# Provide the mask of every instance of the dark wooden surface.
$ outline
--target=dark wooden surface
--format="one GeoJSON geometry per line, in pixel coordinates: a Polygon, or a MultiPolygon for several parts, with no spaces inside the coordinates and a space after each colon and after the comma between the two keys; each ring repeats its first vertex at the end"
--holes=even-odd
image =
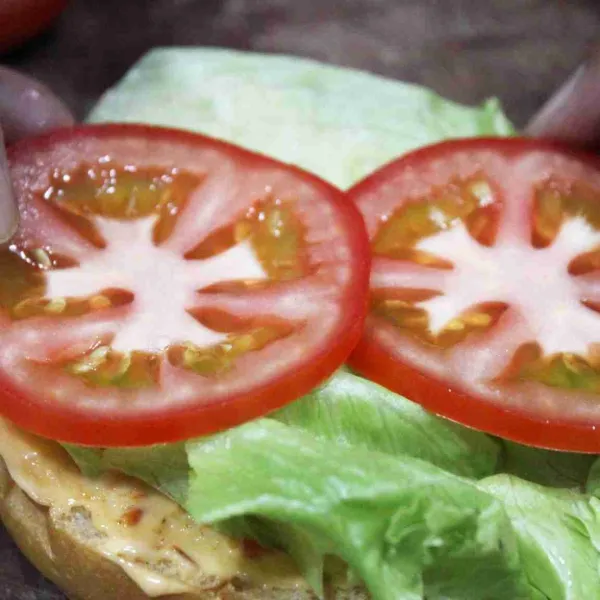
{"type": "MultiPolygon", "coordinates": [[[[150,0],[74,0],[53,29],[19,51],[0,57],[0,61],[37,76],[59,93],[82,118],[104,90],[118,80],[145,51],[156,45],[208,45],[293,54],[366,69],[385,75],[426,85],[446,96],[462,102],[477,102],[493,94],[501,99],[511,119],[522,125],[555,87],[574,70],[600,36],[600,2],[594,0],[150,0]]],[[[0,530],[0,600],[58,600],[63,598],[28,565],[0,530]]]]}

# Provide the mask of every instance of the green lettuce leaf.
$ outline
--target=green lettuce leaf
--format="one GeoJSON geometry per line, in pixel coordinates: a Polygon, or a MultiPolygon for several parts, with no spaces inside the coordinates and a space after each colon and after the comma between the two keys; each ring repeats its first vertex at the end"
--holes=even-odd
{"type": "Polygon", "coordinates": [[[596,457],[592,455],[543,450],[525,446],[504,440],[502,440],[503,455],[501,465],[501,470],[506,473],[515,475],[532,482],[551,487],[568,488],[580,491],[584,491],[590,469],[596,457]]]}
{"type": "Polygon", "coordinates": [[[384,600],[434,598],[463,599],[490,598],[507,599],[528,598],[521,572],[513,533],[501,504],[467,480],[448,473],[428,463],[406,456],[399,460],[382,453],[327,442],[279,422],[263,419],[231,430],[207,440],[188,443],[188,455],[192,472],[187,509],[198,522],[211,523],[245,515],[260,516],[277,523],[291,524],[303,543],[310,540],[310,550],[316,557],[334,554],[343,558],[366,584],[375,599],[384,600]]]}
{"type": "Polygon", "coordinates": [[[105,470],[102,459],[104,449],[93,447],[86,447],[63,443],[63,446],[77,465],[80,470],[85,476],[93,478],[101,475],[105,470]]]}
{"type": "Polygon", "coordinates": [[[490,100],[478,108],[465,107],[441,98],[430,90],[355,70],[330,66],[300,58],[203,48],[163,48],[154,50],[142,58],[115,87],[107,92],[89,115],[91,122],[139,122],[183,128],[218,137],[304,168],[341,187],[347,187],[390,160],[412,149],[447,138],[512,133],[512,128],[496,100],[490,100]]]}
{"type": "Polygon", "coordinates": [[[590,470],[586,484],[586,492],[599,498],[600,498],[600,458],[597,458],[593,464],[590,470]]]}
{"type": "Polygon", "coordinates": [[[396,456],[410,456],[427,461],[450,472],[468,477],[481,478],[495,473],[500,445],[484,434],[471,430],[434,416],[418,405],[370,381],[346,372],[339,372],[326,383],[301,400],[290,404],[272,417],[278,420],[299,429],[307,431],[320,438],[340,444],[373,450],[396,456]]]}
{"type": "Polygon", "coordinates": [[[479,487],[501,500],[516,533],[524,571],[532,588],[537,591],[537,597],[546,599],[577,600],[600,600],[600,500],[568,490],[548,489],[508,475],[498,475],[480,482],[479,487]]]}
{"type": "MultiPolygon", "coordinates": [[[[598,525],[600,500],[568,490],[554,490],[505,475],[485,478],[478,484],[455,473],[474,478],[484,477],[495,468],[498,445],[486,436],[433,417],[414,404],[365,379],[340,371],[326,384],[272,416],[212,437],[181,444],[121,449],[67,447],[84,472],[93,476],[114,468],[139,478],[174,498],[201,522],[210,522],[229,534],[258,539],[262,544],[284,549],[294,558],[309,583],[322,595],[326,558],[332,554],[348,562],[353,573],[366,582],[375,600],[391,599],[389,589],[402,590],[403,598],[474,600],[481,598],[559,600],[598,598],[592,592],[600,581],[600,530],[598,525]]],[[[535,473],[535,464],[542,464],[537,479],[551,477],[570,487],[567,457],[515,446],[511,450],[514,461],[524,451],[527,473],[535,473]],[[544,469],[558,459],[561,469],[544,469]]],[[[569,458],[578,466],[583,457],[575,455],[569,458]]]]}
{"type": "MultiPolygon", "coordinates": [[[[312,434],[318,438],[349,446],[359,447],[397,456],[411,456],[422,459],[458,475],[478,479],[495,473],[500,448],[499,444],[484,434],[435,417],[416,404],[364,378],[340,370],[331,379],[308,395],[273,414],[272,418],[312,434]]],[[[184,444],[165,444],[139,448],[89,448],[72,445],[64,445],[83,473],[92,477],[113,469],[138,477],[182,503],[185,499],[188,476],[188,463],[184,444]]]]}
{"type": "Polygon", "coordinates": [[[184,507],[187,500],[189,484],[189,466],[185,443],[177,443],[135,448],[109,448],[103,449],[82,447],[69,444],[64,446],[84,474],[90,477],[96,477],[111,470],[118,471],[137,478],[159,490],[184,507]]]}

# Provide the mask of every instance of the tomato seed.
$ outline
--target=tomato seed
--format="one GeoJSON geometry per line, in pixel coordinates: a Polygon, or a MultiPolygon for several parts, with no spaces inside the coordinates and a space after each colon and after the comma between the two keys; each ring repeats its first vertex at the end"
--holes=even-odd
{"type": "Polygon", "coordinates": [[[224,227],[207,237],[202,243],[186,254],[187,259],[205,259],[225,251],[246,239],[250,242],[257,257],[271,281],[291,280],[304,276],[308,267],[304,258],[304,232],[290,205],[278,199],[269,198],[258,202],[238,221],[224,227]]]}
{"type": "Polygon", "coordinates": [[[415,245],[421,240],[453,225],[456,220],[462,220],[473,237],[482,243],[488,244],[492,241],[498,221],[498,212],[492,189],[486,179],[476,178],[465,181],[454,181],[445,186],[433,188],[427,196],[405,204],[391,215],[386,215],[372,242],[373,251],[377,255],[400,259],[406,259],[407,250],[415,250],[415,245]]]}
{"type": "Polygon", "coordinates": [[[96,215],[111,218],[131,219],[157,214],[157,221],[154,232],[155,242],[159,243],[168,237],[174,227],[176,219],[186,203],[190,194],[201,184],[201,178],[182,171],[172,171],[168,172],[155,168],[150,168],[142,170],[118,167],[109,163],[101,165],[81,165],[71,172],[54,171],[50,185],[43,195],[46,201],[58,209],[62,218],[74,226],[81,234],[94,243],[101,246],[89,217],[96,215]]]}
{"type": "Polygon", "coordinates": [[[176,366],[189,369],[203,376],[217,376],[228,371],[233,368],[236,359],[249,352],[256,351],[277,340],[281,339],[293,333],[294,329],[289,323],[270,326],[261,326],[242,333],[230,335],[226,342],[207,348],[200,348],[190,344],[170,349],[167,354],[170,362],[176,366]]]}

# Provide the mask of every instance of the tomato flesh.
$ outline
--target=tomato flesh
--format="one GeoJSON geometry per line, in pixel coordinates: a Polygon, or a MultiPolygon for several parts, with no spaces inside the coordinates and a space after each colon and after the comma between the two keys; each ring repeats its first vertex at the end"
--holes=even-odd
{"type": "Polygon", "coordinates": [[[214,432],[266,413],[308,392],[342,363],[359,337],[367,306],[369,261],[368,242],[360,214],[340,192],[307,173],[212,139],[173,130],[128,125],[83,127],[20,143],[8,152],[20,208],[21,226],[10,247],[0,252],[0,387],[3,393],[2,413],[25,428],[60,441],[103,446],[138,445],[173,441],[214,432]]]}
{"type": "Polygon", "coordinates": [[[397,160],[355,186],[349,193],[363,214],[370,235],[373,258],[370,311],[363,336],[349,362],[356,370],[438,413],[466,425],[524,443],[562,450],[600,452],[600,271],[600,160],[553,144],[516,138],[456,140],[425,148],[397,160]]]}

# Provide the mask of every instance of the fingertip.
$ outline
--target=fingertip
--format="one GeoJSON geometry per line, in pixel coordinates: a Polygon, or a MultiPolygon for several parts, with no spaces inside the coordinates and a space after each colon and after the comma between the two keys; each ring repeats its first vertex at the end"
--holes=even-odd
{"type": "Polygon", "coordinates": [[[14,195],[10,178],[2,133],[0,128],[0,243],[6,243],[15,233],[18,227],[18,222],[19,218],[17,204],[14,195]]]}
{"type": "Polygon", "coordinates": [[[43,84],[27,76],[8,68],[0,66],[0,243],[5,243],[12,237],[18,228],[19,220],[18,206],[14,195],[6,158],[5,143],[10,144],[24,137],[35,136],[45,131],[73,125],[75,121],[73,114],[64,103],[43,84]]]}
{"type": "Polygon", "coordinates": [[[3,127],[6,143],[10,144],[22,138],[33,136],[52,129],[73,125],[75,121],[74,116],[67,106],[53,92],[40,82],[20,73],[8,68],[0,66],[0,123],[3,127]]]}
{"type": "Polygon", "coordinates": [[[535,137],[547,138],[580,146],[589,146],[597,144],[600,139],[600,54],[595,54],[575,71],[567,80],[550,98],[533,117],[524,129],[526,134],[535,137]]]}

